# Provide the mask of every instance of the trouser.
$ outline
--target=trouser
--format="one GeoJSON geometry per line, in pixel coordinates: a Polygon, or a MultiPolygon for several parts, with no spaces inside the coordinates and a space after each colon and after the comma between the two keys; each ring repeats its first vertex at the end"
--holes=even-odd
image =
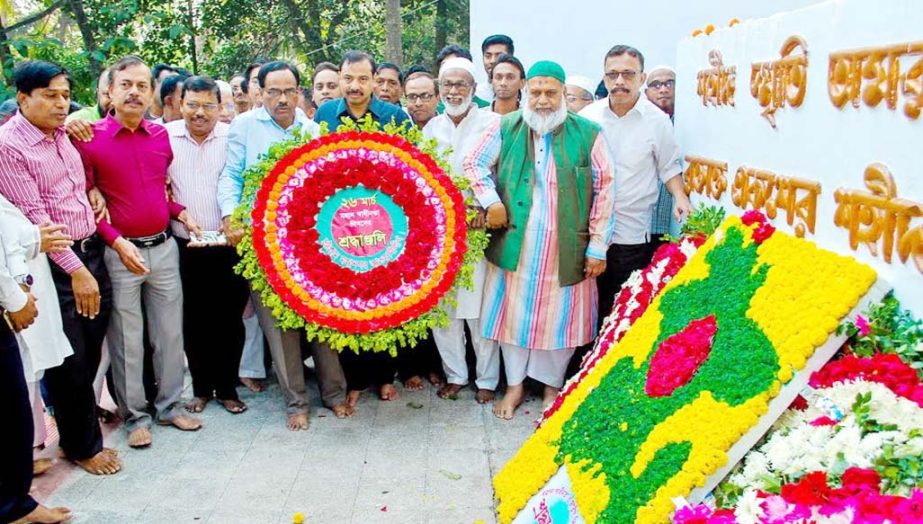
{"type": "Polygon", "coordinates": [[[30,402],[32,414],[33,428],[33,447],[36,448],[44,445],[47,436],[47,432],[45,426],[45,405],[42,398],[39,380],[35,380],[34,377],[28,377],[26,381],[27,391],[27,396],[30,402]]]}
{"type": "Polygon", "coordinates": [[[184,345],[193,385],[193,393],[196,397],[207,398],[214,396],[222,400],[237,400],[238,369],[245,336],[242,315],[249,293],[246,281],[233,270],[239,259],[234,248],[227,246],[188,247],[189,240],[178,238],[183,294],[183,317],[184,345]]]}
{"type": "Polygon", "coordinates": [[[500,354],[497,342],[486,338],[482,335],[478,319],[452,319],[447,327],[433,329],[433,335],[440,354],[448,384],[468,385],[468,367],[466,359],[466,346],[465,323],[467,322],[470,332],[476,359],[476,384],[479,389],[495,390],[499,381],[500,361],[500,354]]]}
{"type": "Polygon", "coordinates": [[[32,422],[32,415],[20,352],[14,335],[5,322],[0,321],[0,403],[7,414],[5,427],[0,433],[0,452],[3,456],[0,460],[0,522],[11,522],[19,519],[30,513],[37,507],[37,503],[29,494],[32,481],[32,445],[34,428],[32,422]]]}
{"type": "Polygon", "coordinates": [[[264,336],[259,323],[259,319],[254,310],[251,315],[247,316],[246,307],[243,321],[245,332],[245,341],[237,375],[242,378],[266,379],[266,369],[264,359],[265,348],[264,341],[264,336]]]}
{"type": "Polygon", "coordinates": [[[306,392],[300,342],[301,332],[293,330],[283,330],[276,326],[276,319],[271,311],[261,301],[259,292],[251,289],[251,299],[255,308],[260,325],[268,343],[276,376],[282,390],[287,409],[289,415],[306,413],[309,408],[306,392]]]}
{"type": "Polygon", "coordinates": [[[146,411],[147,403],[143,383],[144,352],[143,331],[145,318],[153,353],[153,369],[158,386],[154,407],[158,421],[167,421],[182,415],[180,401],[183,385],[184,366],[182,322],[183,298],[179,272],[179,257],[177,245],[173,238],[168,238],[164,243],[148,248],[139,248],[149,270],[147,275],[135,275],[124,266],[115,250],[106,247],[105,259],[112,283],[113,295],[113,308],[107,339],[110,354],[113,383],[120,415],[128,432],[151,425],[151,415],[146,411]]]}
{"type": "Polygon", "coordinates": [[[431,373],[441,373],[441,363],[439,353],[434,339],[434,335],[431,331],[426,338],[418,342],[417,346],[410,348],[403,348],[399,349],[396,359],[397,372],[399,380],[403,382],[415,376],[419,377],[423,377],[427,376],[431,373]]]}
{"type": "Polygon", "coordinates": [[[343,369],[341,365],[338,353],[325,343],[315,342],[310,344],[312,354],[314,358],[315,371],[323,404],[329,408],[339,405],[345,404],[346,400],[347,383],[343,369]]]}
{"type": "Polygon", "coordinates": [[[387,352],[360,351],[358,354],[350,349],[344,349],[340,354],[340,359],[349,391],[360,391],[372,386],[378,387],[393,383],[396,370],[396,359],[387,352]]]}
{"type": "Polygon", "coordinates": [[[608,247],[606,270],[596,279],[599,298],[598,304],[599,310],[597,330],[603,322],[610,313],[614,303],[614,299],[623,284],[635,270],[641,269],[649,265],[652,255],[651,242],[631,245],[615,244],[608,247]]]}
{"type": "Polygon", "coordinates": [[[100,363],[103,341],[106,335],[113,306],[113,290],[104,260],[104,247],[100,240],[87,245],[87,249],[81,249],[78,242],[74,247],[74,252],[97,281],[100,292],[100,312],[93,320],[78,313],[70,276],[55,264],[51,264],[52,275],[59,300],[63,330],[73,349],[73,354],[67,357],[61,365],[45,371],[43,380],[52,405],[60,438],[60,447],[68,458],[75,460],[83,460],[94,456],[102,450],[103,444],[102,434],[96,414],[96,397],[93,384],[100,363]]]}
{"type": "Polygon", "coordinates": [[[574,348],[569,348],[553,350],[546,350],[538,349],[532,350],[504,343],[501,346],[508,385],[513,386],[521,384],[527,376],[532,378],[546,385],[556,388],[562,387],[567,366],[574,352],[574,348]]]}

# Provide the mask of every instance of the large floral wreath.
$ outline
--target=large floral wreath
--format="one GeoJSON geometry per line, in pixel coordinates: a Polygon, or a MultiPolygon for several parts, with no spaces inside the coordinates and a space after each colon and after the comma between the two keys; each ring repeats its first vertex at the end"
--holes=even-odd
{"type": "Polygon", "coordinates": [[[469,186],[464,178],[447,176],[448,166],[433,140],[424,141],[418,129],[386,124],[383,131],[368,118],[357,124],[343,124],[335,134],[323,129],[320,137],[297,135],[292,139],[274,145],[261,161],[244,172],[243,201],[235,213],[234,220],[251,224],[237,248],[243,258],[237,268],[254,286],[283,329],[305,329],[308,339],[329,343],[336,350],[346,349],[395,352],[399,346],[412,346],[427,336],[427,330],[449,324],[443,302],[453,303],[457,284],[471,288],[474,263],[482,257],[487,240],[486,232],[467,229],[468,207],[462,191],[469,186]]]}

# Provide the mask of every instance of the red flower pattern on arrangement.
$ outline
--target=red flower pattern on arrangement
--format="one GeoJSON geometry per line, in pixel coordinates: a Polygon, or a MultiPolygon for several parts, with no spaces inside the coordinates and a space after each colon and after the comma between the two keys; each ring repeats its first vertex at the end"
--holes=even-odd
{"type": "Polygon", "coordinates": [[[704,318],[691,321],[687,327],[662,342],[652,357],[646,380],[645,391],[650,397],[663,397],[671,395],[676,389],[689,383],[709,355],[717,328],[716,316],[710,315],[704,318]]]}
{"type": "Polygon", "coordinates": [[[877,354],[871,357],[859,357],[851,353],[838,360],[832,361],[811,376],[810,385],[815,388],[829,387],[840,382],[863,380],[882,384],[892,390],[895,394],[915,402],[923,408],[923,389],[915,369],[902,360],[899,356],[892,354],[877,354]]]}
{"type": "Polygon", "coordinates": [[[429,312],[453,286],[467,246],[464,197],[432,159],[401,137],[382,133],[348,132],[326,135],[292,151],[279,161],[262,182],[252,211],[254,251],[271,287],[284,302],[308,322],[346,333],[369,333],[395,327],[429,312]],[[408,221],[407,236],[398,257],[361,274],[335,263],[321,248],[316,221],[321,205],[339,190],[359,186],[379,190],[400,207],[408,221]]]}

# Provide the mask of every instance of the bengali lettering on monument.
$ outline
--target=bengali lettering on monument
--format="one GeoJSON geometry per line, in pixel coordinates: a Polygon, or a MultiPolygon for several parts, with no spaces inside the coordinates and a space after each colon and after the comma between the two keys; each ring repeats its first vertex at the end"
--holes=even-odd
{"type": "Polygon", "coordinates": [[[808,73],[808,57],[807,44],[802,37],[794,35],[786,39],[781,48],[780,53],[781,57],[777,60],[752,63],[750,85],[751,94],[765,110],[761,114],[765,117],[772,127],[776,127],[775,111],[786,106],[799,107],[803,103],[806,93],[808,73]]]}

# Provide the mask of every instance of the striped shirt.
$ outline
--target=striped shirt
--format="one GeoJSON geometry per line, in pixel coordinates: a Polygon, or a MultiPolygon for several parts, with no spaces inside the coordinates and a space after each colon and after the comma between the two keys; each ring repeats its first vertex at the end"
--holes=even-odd
{"type": "MultiPolygon", "coordinates": [[[[66,136],[63,128],[56,130],[52,140],[18,112],[0,128],[0,192],[26,215],[35,225],[48,221],[67,225],[66,232],[76,239],[85,239],[96,231],[94,216],[87,197],[86,180],[79,153],[66,136]]],[[[50,253],[49,257],[63,270],[70,274],[84,266],[71,249],[60,253],[50,253]]]]}
{"type": "MultiPolygon", "coordinates": [[[[217,198],[217,190],[218,180],[225,166],[227,151],[229,125],[219,121],[207,138],[200,145],[190,136],[185,120],[181,119],[166,124],[174,157],[167,171],[175,200],[183,203],[187,212],[204,231],[216,231],[221,225],[222,215],[217,198]]],[[[188,233],[184,225],[173,221],[172,226],[173,232],[177,237],[188,238],[188,233]]]]}
{"type": "MultiPolygon", "coordinates": [[[[595,335],[597,308],[597,288],[594,280],[585,279],[575,285],[562,287],[559,280],[559,255],[557,213],[558,200],[557,175],[551,145],[551,133],[535,139],[535,173],[532,202],[518,265],[516,271],[505,271],[489,262],[481,311],[482,334],[487,338],[529,349],[553,350],[573,348],[590,342],[595,335]]],[[[591,147],[590,159],[593,182],[593,199],[589,223],[590,242],[585,256],[606,260],[606,251],[614,225],[613,205],[615,192],[614,171],[605,141],[600,133],[591,147]]],[[[465,160],[465,174],[473,184],[472,188],[479,201],[486,206],[499,200],[491,174],[492,169],[498,164],[502,146],[500,121],[488,129],[465,160]]]]}

